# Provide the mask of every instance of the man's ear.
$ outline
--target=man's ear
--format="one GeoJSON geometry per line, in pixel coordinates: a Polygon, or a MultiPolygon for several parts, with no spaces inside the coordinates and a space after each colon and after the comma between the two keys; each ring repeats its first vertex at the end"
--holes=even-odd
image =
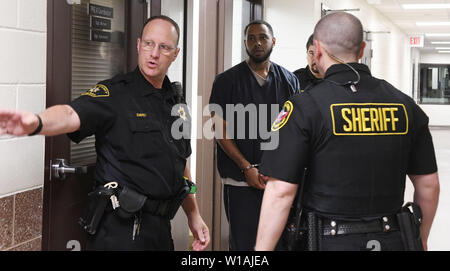
{"type": "Polygon", "coordinates": [[[272,38],[273,46],[277,45],[276,44],[276,38],[274,37],[272,38]]]}
{"type": "Polygon", "coordinates": [[[176,50],[174,56],[173,61],[175,61],[180,51],[180,48],[176,48],[176,50]]]}
{"type": "Polygon", "coordinates": [[[137,51],[139,54],[140,50],[140,46],[141,40],[139,37],[137,40],[137,51]]]}
{"type": "Polygon", "coordinates": [[[367,44],[363,41],[361,47],[358,58],[358,60],[362,58],[363,57],[365,48],[367,44]]]}
{"type": "Polygon", "coordinates": [[[323,54],[321,45],[318,40],[314,40],[315,50],[314,55],[314,59],[316,63],[318,63],[323,54]]]}

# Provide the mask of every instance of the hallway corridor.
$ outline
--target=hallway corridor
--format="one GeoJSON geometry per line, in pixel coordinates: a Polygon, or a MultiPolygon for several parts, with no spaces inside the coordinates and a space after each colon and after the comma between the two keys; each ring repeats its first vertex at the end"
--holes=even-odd
{"type": "MultiPolygon", "coordinates": [[[[449,184],[450,176],[450,127],[430,127],[433,138],[438,166],[440,185],[440,199],[437,212],[434,221],[428,241],[428,248],[432,251],[437,251],[450,250],[450,238],[448,235],[448,229],[450,225],[450,212],[448,211],[450,208],[450,182],[449,184]]],[[[407,188],[405,195],[405,201],[412,201],[413,197],[413,189],[411,183],[408,179],[407,188]]]]}

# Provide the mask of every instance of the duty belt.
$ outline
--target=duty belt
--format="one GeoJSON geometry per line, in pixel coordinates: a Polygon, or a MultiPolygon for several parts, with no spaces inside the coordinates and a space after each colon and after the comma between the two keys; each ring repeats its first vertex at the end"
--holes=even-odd
{"type": "Polygon", "coordinates": [[[165,217],[169,214],[169,210],[174,203],[175,200],[158,200],[147,198],[147,199],[142,209],[142,211],[148,213],[160,216],[165,217]]]}
{"type": "Polygon", "coordinates": [[[323,236],[330,236],[348,234],[353,234],[372,233],[383,232],[398,231],[399,227],[396,216],[391,215],[389,216],[385,216],[380,218],[367,221],[362,220],[356,221],[337,220],[329,219],[322,219],[323,231],[323,236]]]}
{"type": "MultiPolygon", "coordinates": [[[[140,195],[138,196],[143,198],[141,198],[143,204],[137,204],[141,206],[141,207],[130,208],[132,209],[126,208],[130,212],[138,211],[142,211],[142,212],[163,217],[170,217],[173,211],[174,206],[176,202],[176,199],[164,199],[166,200],[158,199],[153,199],[140,195]]],[[[124,190],[124,186],[116,189],[115,195],[119,198],[118,204],[115,209],[111,200],[108,205],[106,210],[109,212],[122,208],[123,210],[125,204],[121,199],[121,195],[124,190]]],[[[135,198],[139,195],[137,192],[133,192],[132,197],[135,198]]]]}

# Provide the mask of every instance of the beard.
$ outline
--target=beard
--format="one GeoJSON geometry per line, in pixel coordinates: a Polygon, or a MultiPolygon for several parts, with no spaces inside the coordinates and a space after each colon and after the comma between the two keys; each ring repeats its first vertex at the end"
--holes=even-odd
{"type": "Polygon", "coordinates": [[[269,51],[269,52],[264,55],[260,57],[256,57],[250,53],[250,52],[246,47],[246,51],[248,55],[252,61],[258,64],[263,62],[267,60],[270,56],[273,50],[273,46],[272,46],[269,51]]]}
{"type": "Polygon", "coordinates": [[[312,64],[310,69],[311,71],[312,72],[318,74],[319,74],[319,72],[316,64],[314,64],[316,63],[312,64]]]}

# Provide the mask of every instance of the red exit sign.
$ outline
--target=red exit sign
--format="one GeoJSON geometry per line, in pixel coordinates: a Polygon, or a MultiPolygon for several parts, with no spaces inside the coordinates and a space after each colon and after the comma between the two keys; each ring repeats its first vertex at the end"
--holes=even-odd
{"type": "Polygon", "coordinates": [[[410,48],[411,47],[423,47],[424,45],[424,36],[410,36],[409,41],[410,48]]]}

